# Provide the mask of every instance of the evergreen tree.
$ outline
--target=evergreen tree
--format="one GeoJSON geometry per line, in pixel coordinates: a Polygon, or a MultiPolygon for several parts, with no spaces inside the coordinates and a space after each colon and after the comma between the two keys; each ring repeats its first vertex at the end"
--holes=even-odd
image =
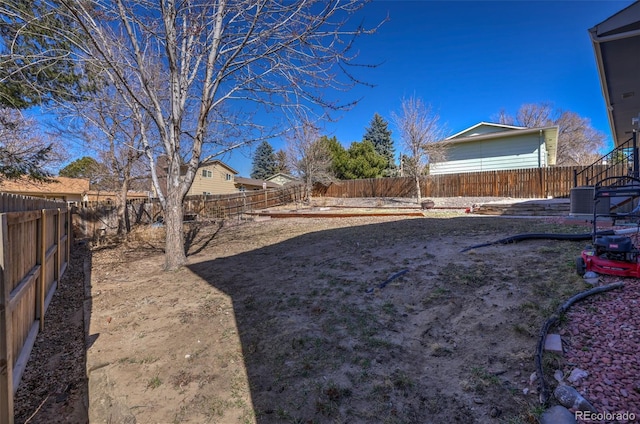
{"type": "Polygon", "coordinates": [[[74,160],[59,171],[59,176],[73,178],[84,178],[89,180],[91,188],[103,188],[102,186],[105,179],[105,175],[109,174],[105,166],[93,158],[86,156],[81,158],[74,160]]]}
{"type": "Polygon", "coordinates": [[[37,122],[31,118],[27,118],[18,110],[0,107],[0,179],[17,179],[24,176],[34,180],[47,180],[51,175],[49,171],[50,167],[55,166],[64,155],[64,148],[52,138],[41,134],[37,127],[37,122]]]}
{"type": "Polygon", "coordinates": [[[336,137],[328,138],[324,136],[321,138],[324,139],[328,146],[329,150],[331,154],[331,160],[332,164],[331,167],[332,171],[336,178],[340,180],[344,179],[348,179],[346,175],[348,171],[348,164],[349,156],[346,149],[339,143],[336,137]]]}
{"type": "Polygon", "coordinates": [[[377,153],[372,143],[366,140],[361,142],[353,142],[347,151],[348,158],[347,167],[345,174],[346,179],[352,179],[375,178],[382,177],[384,172],[387,168],[388,163],[387,158],[377,153]]]}
{"type": "Polygon", "coordinates": [[[277,173],[276,156],[272,146],[267,141],[263,141],[257,148],[254,154],[252,166],[251,178],[263,180],[277,173]]]}
{"type": "Polygon", "coordinates": [[[78,99],[84,91],[89,90],[89,85],[84,78],[83,71],[73,53],[76,45],[81,44],[80,38],[75,35],[75,26],[65,7],[56,0],[46,2],[37,0],[13,0],[2,3],[0,7],[0,89],[0,104],[11,108],[22,109],[53,100],[65,101],[78,99]]]}
{"type": "Polygon", "coordinates": [[[337,179],[352,179],[374,178],[381,177],[386,169],[387,164],[387,160],[376,152],[372,143],[367,141],[359,142],[353,142],[347,150],[339,143],[335,137],[330,139],[323,137],[328,144],[332,157],[332,169],[337,179]]]}
{"type": "Polygon", "coordinates": [[[85,157],[80,158],[73,161],[64,167],[59,171],[59,176],[73,178],[81,178],[92,179],[95,175],[98,170],[99,166],[98,162],[92,157],[85,156],[85,157]]]}
{"type": "Polygon", "coordinates": [[[395,173],[396,168],[395,161],[395,148],[391,136],[391,132],[388,128],[388,123],[377,113],[375,113],[373,118],[363,137],[363,141],[368,141],[372,143],[376,152],[385,158],[387,162],[385,169],[384,175],[389,176],[395,173]]]}

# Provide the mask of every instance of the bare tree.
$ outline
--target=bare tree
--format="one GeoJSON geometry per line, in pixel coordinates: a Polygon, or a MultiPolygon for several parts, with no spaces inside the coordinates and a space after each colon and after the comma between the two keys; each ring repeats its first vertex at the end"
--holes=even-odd
{"type": "Polygon", "coordinates": [[[321,137],[320,138],[318,128],[310,122],[305,122],[293,131],[289,136],[286,155],[289,162],[289,166],[300,179],[304,182],[307,201],[310,201],[313,185],[317,183],[327,185],[336,180],[332,170],[332,157],[327,136],[321,137]]]}
{"type": "Polygon", "coordinates": [[[290,164],[287,155],[286,150],[281,149],[275,152],[276,160],[276,168],[278,173],[290,174],[290,164]]]}
{"type": "Polygon", "coordinates": [[[328,89],[346,90],[360,82],[352,75],[350,65],[354,64],[353,43],[358,36],[371,32],[359,26],[348,26],[348,18],[364,5],[361,0],[294,0],[283,2],[247,0],[164,0],[155,2],[135,0],[60,0],[87,45],[75,45],[93,65],[108,75],[109,83],[128,96],[132,115],[137,122],[141,140],[153,182],[163,208],[166,230],[165,269],[176,269],[186,263],[182,227],[183,201],[201,162],[259,137],[264,137],[264,127],[256,120],[247,118],[247,112],[260,105],[267,111],[281,110],[288,116],[301,109],[311,114],[350,107],[351,103],[339,103],[328,100],[328,89]],[[161,155],[167,162],[166,191],[161,190],[157,169],[157,160],[161,155]],[[155,151],[151,140],[153,132],[157,135],[161,148],[155,151]],[[157,85],[167,87],[168,97],[156,90],[157,85]],[[234,131],[238,138],[226,137],[234,131]],[[146,126],[146,116],[152,124],[146,126]]]}
{"type": "Polygon", "coordinates": [[[590,119],[582,117],[573,112],[565,111],[555,120],[555,124],[559,126],[559,131],[557,157],[556,165],[561,166],[584,165],[588,165],[594,162],[602,155],[601,150],[605,145],[605,135],[592,127],[590,119]]]}
{"type": "Polygon", "coordinates": [[[429,163],[445,160],[448,143],[444,139],[444,132],[439,123],[440,116],[435,113],[430,105],[425,105],[421,98],[412,97],[402,100],[400,113],[392,115],[400,134],[404,150],[407,154],[403,166],[403,173],[413,177],[415,182],[416,195],[418,204],[422,202],[422,197],[420,183],[429,163]]]}
{"type": "Polygon", "coordinates": [[[515,118],[501,110],[498,116],[500,124],[518,125],[530,128],[536,128],[555,125],[559,126],[556,166],[587,165],[591,164],[601,156],[600,150],[605,146],[605,134],[593,128],[589,119],[580,116],[574,112],[555,109],[551,103],[544,102],[537,104],[525,104],[520,107],[515,118]]]}
{"type": "Polygon", "coordinates": [[[553,120],[554,122],[553,116],[554,112],[553,109],[553,105],[547,102],[543,102],[538,104],[523,104],[517,112],[515,121],[516,125],[525,126],[523,127],[532,128],[543,127],[549,125],[554,125],[553,120]]]}
{"type": "Polygon", "coordinates": [[[0,108],[0,175],[6,178],[13,179],[25,176],[38,180],[46,179],[53,173],[53,169],[60,165],[67,157],[66,149],[53,135],[35,131],[38,126],[35,120],[27,117],[21,112],[15,109],[0,108]]]}
{"type": "Polygon", "coordinates": [[[511,115],[503,108],[499,110],[499,112],[491,116],[491,119],[495,122],[497,122],[504,125],[515,125],[515,118],[511,115]]]}
{"type": "Polygon", "coordinates": [[[118,220],[117,234],[123,234],[130,231],[130,226],[126,209],[128,192],[132,187],[134,181],[142,179],[148,181],[149,169],[143,164],[144,148],[142,141],[140,126],[149,126],[151,119],[147,116],[141,116],[146,121],[140,122],[137,117],[133,114],[130,106],[131,102],[123,98],[127,93],[118,92],[112,85],[106,85],[97,95],[83,102],[67,104],[72,115],[78,118],[80,124],[73,127],[75,137],[80,139],[95,152],[101,163],[101,167],[105,172],[100,178],[100,189],[116,191],[116,205],[118,220]],[[105,97],[110,101],[104,102],[105,97]]]}

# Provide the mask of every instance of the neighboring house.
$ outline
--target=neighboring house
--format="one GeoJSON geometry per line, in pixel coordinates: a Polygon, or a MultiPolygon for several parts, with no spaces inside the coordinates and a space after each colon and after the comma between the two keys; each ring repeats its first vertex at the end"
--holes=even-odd
{"type": "Polygon", "coordinates": [[[55,200],[63,200],[69,202],[82,202],[84,196],[89,190],[89,180],[87,179],[60,177],[52,177],[54,181],[48,182],[37,182],[24,177],[16,180],[2,180],[0,183],[0,192],[12,193],[27,196],[37,197],[55,200]]]}
{"type": "Polygon", "coordinates": [[[272,182],[279,185],[279,186],[283,186],[289,183],[299,181],[297,178],[288,174],[282,173],[278,173],[266,179],[266,181],[271,182],[272,182]]]}
{"type": "Polygon", "coordinates": [[[280,188],[280,186],[274,182],[249,178],[239,177],[235,177],[235,184],[236,190],[241,192],[257,190],[269,189],[280,188]]]}
{"type": "MultiPolygon", "coordinates": [[[[114,191],[98,190],[89,190],[84,197],[84,201],[99,202],[111,202],[115,203],[118,193],[114,191]]],[[[129,191],[127,193],[127,200],[142,200],[147,199],[151,196],[149,192],[129,191]]]]}
{"type": "Polygon", "coordinates": [[[491,123],[482,122],[449,137],[442,142],[446,144],[445,161],[430,163],[428,171],[431,175],[532,168],[545,167],[555,165],[556,161],[558,134],[558,126],[552,126],[541,128],[529,128],[491,123]]]}
{"type": "Polygon", "coordinates": [[[214,160],[202,163],[198,169],[192,185],[187,195],[209,195],[230,194],[238,191],[235,185],[234,178],[237,171],[219,160],[214,160]]]}

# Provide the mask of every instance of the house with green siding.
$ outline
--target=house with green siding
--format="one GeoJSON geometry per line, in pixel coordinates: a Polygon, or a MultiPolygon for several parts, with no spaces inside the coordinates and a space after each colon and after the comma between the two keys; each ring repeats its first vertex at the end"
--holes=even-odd
{"type": "Polygon", "coordinates": [[[445,157],[442,161],[430,163],[428,172],[432,175],[519,169],[548,167],[556,164],[557,144],[559,131],[557,126],[551,126],[540,128],[529,128],[485,122],[481,122],[473,126],[455,134],[439,143],[444,143],[445,157]]]}
{"type": "Polygon", "coordinates": [[[278,173],[276,174],[271,176],[266,179],[266,181],[271,182],[272,182],[281,186],[294,182],[299,182],[300,180],[293,176],[285,173],[278,173]]]}

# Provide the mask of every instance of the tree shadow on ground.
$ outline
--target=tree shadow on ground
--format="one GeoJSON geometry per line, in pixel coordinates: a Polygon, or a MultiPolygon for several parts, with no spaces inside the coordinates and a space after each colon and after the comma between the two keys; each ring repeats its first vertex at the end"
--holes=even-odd
{"type": "Polygon", "coordinates": [[[220,221],[215,223],[199,222],[189,223],[188,228],[185,233],[185,241],[184,245],[185,255],[189,256],[197,254],[201,252],[212,242],[224,225],[224,221],[220,221]],[[209,227],[211,225],[218,227],[213,231],[201,231],[205,227],[209,227]],[[200,239],[197,235],[201,235],[200,239]],[[193,247],[195,249],[190,252],[193,247]]]}
{"type": "MultiPolygon", "coordinates": [[[[490,342],[505,337],[504,328],[476,328],[477,320],[482,320],[483,304],[473,307],[474,314],[465,318],[466,302],[478,300],[478,291],[490,290],[482,278],[461,277],[461,291],[455,295],[447,284],[447,272],[473,273],[478,259],[459,253],[476,231],[486,234],[504,234],[517,224],[521,233],[523,223],[480,226],[481,218],[464,217],[452,219],[409,219],[362,226],[326,230],[293,237],[276,244],[235,255],[188,265],[189,269],[231,298],[251,395],[252,406],[258,423],[303,422],[400,423],[453,422],[485,422],[494,406],[504,416],[518,414],[519,403],[510,384],[494,384],[492,380],[470,374],[469,366],[492,367],[490,352],[506,364],[508,354],[490,342]],[[408,270],[380,290],[380,284],[401,270],[408,270]],[[459,383],[469,376],[471,388],[467,390],[459,383]],[[460,330],[449,327],[459,320],[460,330]]],[[[530,349],[533,338],[524,338],[509,345],[509,349],[530,349]]],[[[495,279],[508,279],[502,274],[495,279]]]]}

